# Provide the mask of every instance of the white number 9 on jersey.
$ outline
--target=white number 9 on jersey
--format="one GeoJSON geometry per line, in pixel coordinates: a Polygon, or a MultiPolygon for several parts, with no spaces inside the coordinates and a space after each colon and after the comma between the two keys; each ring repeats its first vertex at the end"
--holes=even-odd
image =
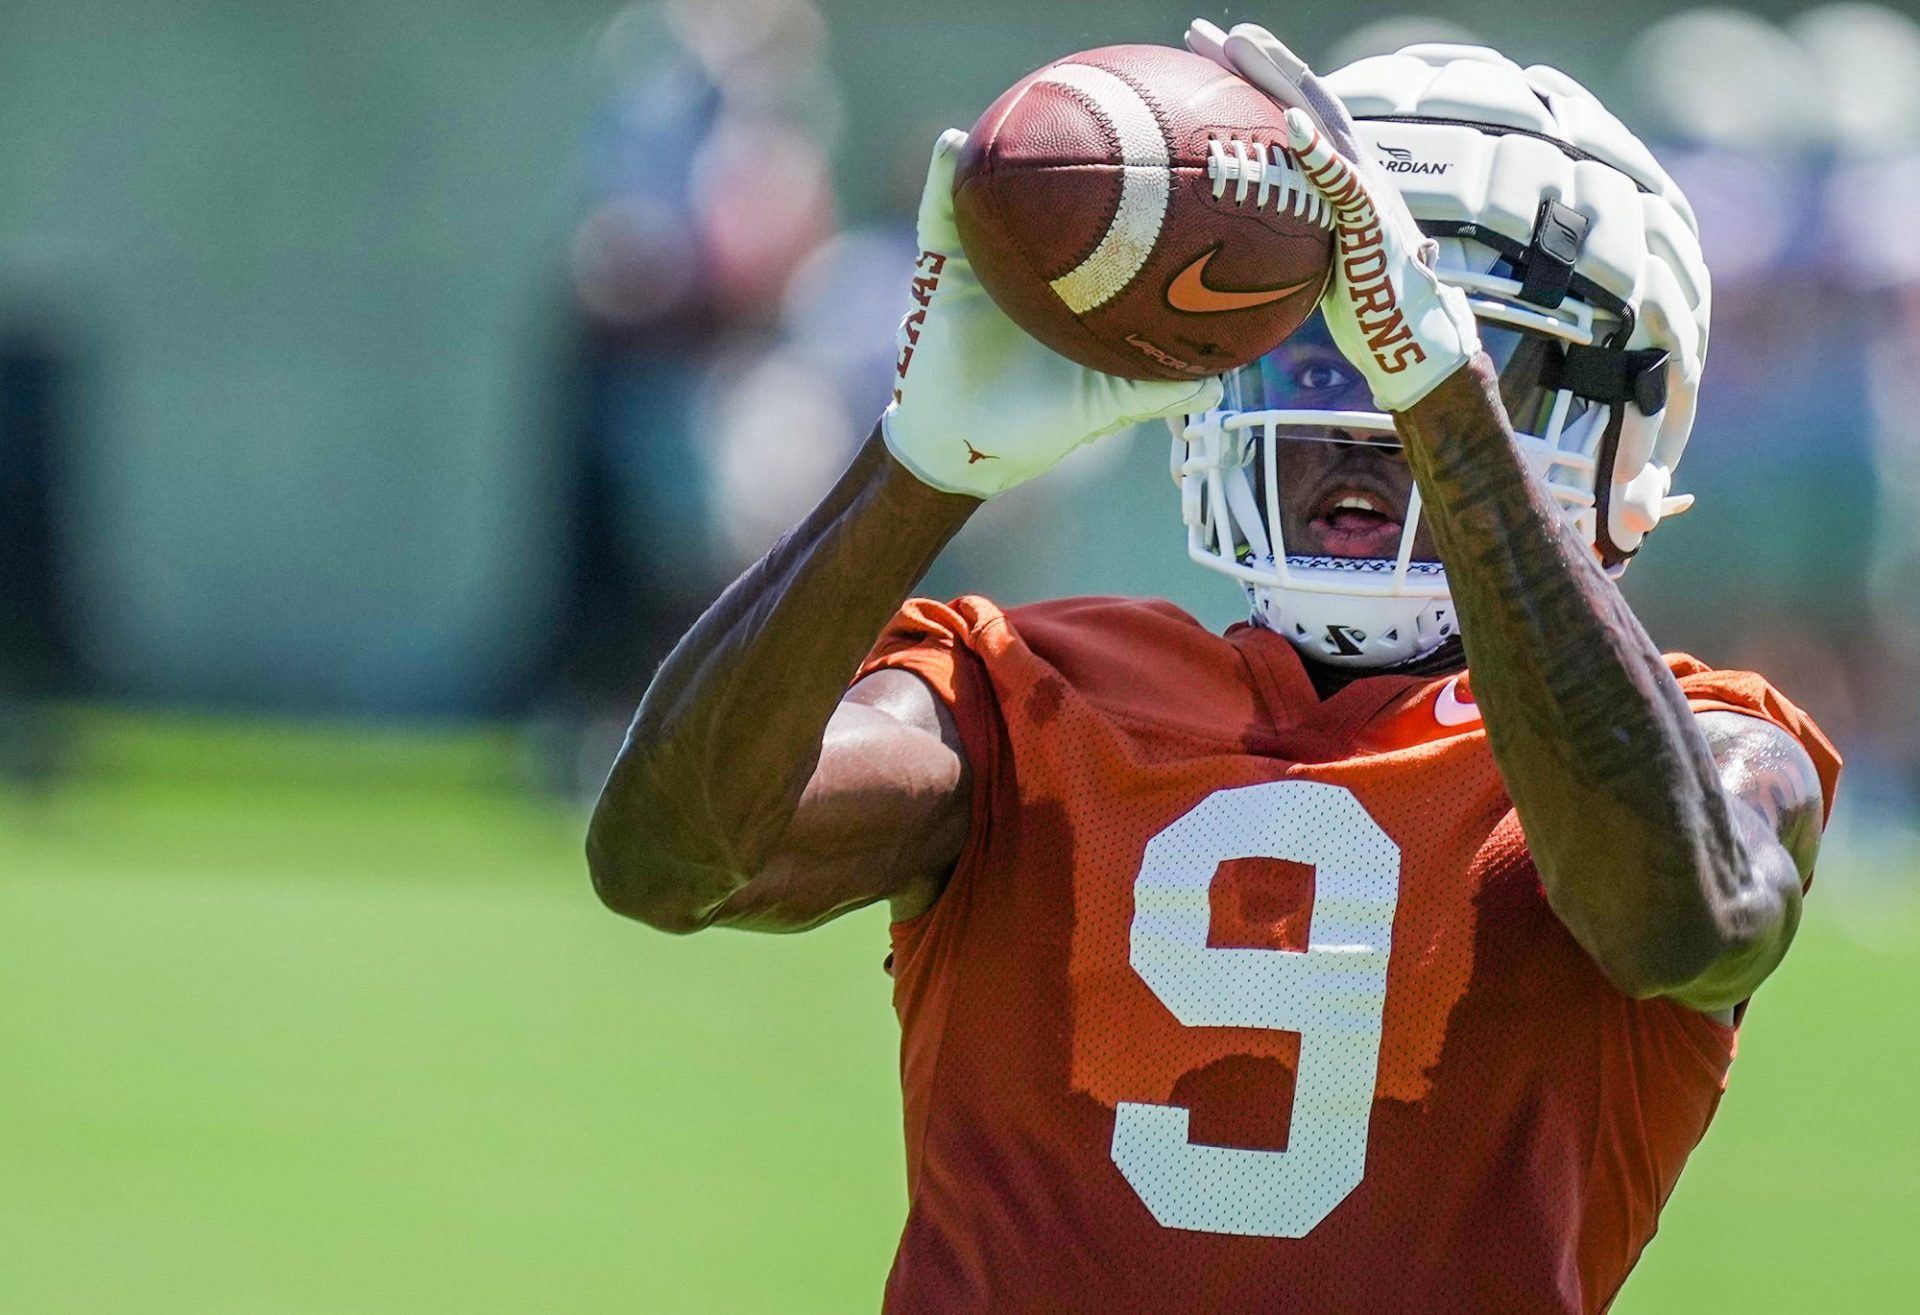
{"type": "Polygon", "coordinates": [[[1166,1227],[1251,1236],[1302,1237],[1318,1224],[1362,1181],[1378,1065],[1392,926],[1399,891],[1400,850],[1347,788],[1318,782],[1289,780],[1216,791],[1148,843],[1136,882],[1130,964],[1184,1027],[1251,1027],[1300,1033],[1301,1041],[1288,1148],[1283,1151],[1200,1145],[1189,1140],[1189,1110],[1179,1106],[1125,1101],[1117,1106],[1111,1158],[1159,1223],[1166,1227]],[[1261,856],[1313,866],[1314,891],[1307,951],[1209,947],[1210,889],[1220,862],[1261,856]]]}

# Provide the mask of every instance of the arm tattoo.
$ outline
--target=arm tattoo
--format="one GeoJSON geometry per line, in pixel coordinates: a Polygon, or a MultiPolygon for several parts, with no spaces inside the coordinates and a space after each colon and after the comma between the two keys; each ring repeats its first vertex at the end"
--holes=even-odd
{"type": "Polygon", "coordinates": [[[1492,365],[1482,354],[1397,421],[1447,575],[1490,742],[1554,909],[1605,971],[1625,988],[1644,995],[1683,986],[1728,952],[1780,926],[1783,896],[1773,865],[1755,862],[1753,831],[1726,790],[1682,690],[1621,595],[1525,460],[1509,428],[1492,365]]]}
{"type": "Polygon", "coordinates": [[[940,492],[920,482],[891,459],[876,429],[837,485],[809,515],[715,601],[673,650],[650,684],[599,801],[589,833],[590,867],[604,900],[632,916],[680,931],[703,926],[764,867],[788,831],[820,757],[824,734],[863,655],[937,554],[980,505],[976,499],[940,492]]]}

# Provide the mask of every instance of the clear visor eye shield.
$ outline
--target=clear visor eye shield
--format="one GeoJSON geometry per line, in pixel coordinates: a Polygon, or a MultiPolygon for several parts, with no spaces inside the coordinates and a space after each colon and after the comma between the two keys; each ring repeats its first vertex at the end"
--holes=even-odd
{"type": "MultiPolygon", "coordinates": [[[[1233,577],[1248,587],[1384,597],[1446,597],[1448,585],[1421,526],[1421,498],[1405,467],[1391,415],[1376,410],[1363,376],[1339,354],[1318,312],[1279,349],[1227,376],[1220,408],[1173,423],[1172,473],[1181,490],[1189,554],[1198,563],[1233,577]]],[[[1595,474],[1612,407],[1581,397],[1563,383],[1566,347],[1600,345],[1619,325],[1617,317],[1570,298],[1551,310],[1518,301],[1519,284],[1508,276],[1448,270],[1441,277],[1467,291],[1521,449],[1585,541],[1595,538],[1595,474]]]]}

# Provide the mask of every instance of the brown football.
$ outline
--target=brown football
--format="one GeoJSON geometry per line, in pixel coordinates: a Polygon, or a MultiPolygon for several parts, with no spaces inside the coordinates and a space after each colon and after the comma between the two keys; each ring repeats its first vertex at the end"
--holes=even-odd
{"type": "Polygon", "coordinates": [[[1054,350],[1090,368],[1133,378],[1179,379],[1216,374],[1253,361],[1285,340],[1313,311],[1331,269],[1331,224],[1323,206],[1286,152],[1283,110],[1258,90],[1200,55],[1157,45],[1122,45],[1091,50],[1050,63],[1012,86],[977,122],[956,166],[955,212],[963,247],[984,288],[1015,322],[1054,350]]]}

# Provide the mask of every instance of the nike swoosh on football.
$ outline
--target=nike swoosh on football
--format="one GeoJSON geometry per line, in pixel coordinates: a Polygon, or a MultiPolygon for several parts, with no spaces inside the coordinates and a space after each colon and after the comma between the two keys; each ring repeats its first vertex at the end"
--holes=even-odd
{"type": "Polygon", "coordinates": [[[1196,314],[1213,314],[1255,308],[1284,299],[1311,285],[1315,280],[1309,279],[1279,288],[1238,291],[1222,290],[1208,286],[1204,279],[1206,269],[1219,251],[1218,246],[1204,254],[1181,271],[1167,288],[1166,301],[1174,310],[1196,314]]]}

